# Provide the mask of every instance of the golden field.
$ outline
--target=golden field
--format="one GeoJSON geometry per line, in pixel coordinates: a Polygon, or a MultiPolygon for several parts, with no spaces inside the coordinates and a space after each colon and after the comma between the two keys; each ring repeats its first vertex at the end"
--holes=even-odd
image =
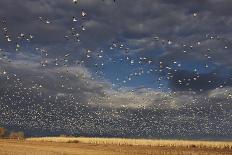
{"type": "Polygon", "coordinates": [[[217,155],[232,155],[232,142],[222,142],[200,141],[193,141],[171,140],[157,140],[135,139],[111,138],[96,138],[74,137],[42,137],[38,138],[28,138],[25,140],[0,140],[0,155],[154,155],[217,155]]]}
{"type": "Polygon", "coordinates": [[[210,141],[197,141],[177,140],[160,140],[140,139],[135,139],[115,138],[95,138],[75,137],[41,137],[39,138],[29,138],[25,140],[30,141],[49,142],[54,142],[73,143],[77,142],[91,144],[103,145],[101,144],[116,145],[136,146],[141,146],[160,147],[184,147],[189,148],[193,147],[200,148],[207,148],[226,149],[231,149],[232,151],[232,142],[224,142],[216,141],[218,142],[210,141]]]}

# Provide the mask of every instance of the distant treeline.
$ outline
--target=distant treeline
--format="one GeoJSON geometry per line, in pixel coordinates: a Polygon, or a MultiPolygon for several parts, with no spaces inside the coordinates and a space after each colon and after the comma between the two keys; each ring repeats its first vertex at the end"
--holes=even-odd
{"type": "Polygon", "coordinates": [[[24,139],[25,135],[24,137],[24,132],[20,131],[8,131],[6,128],[0,127],[0,140],[2,138],[17,139],[24,139]]]}

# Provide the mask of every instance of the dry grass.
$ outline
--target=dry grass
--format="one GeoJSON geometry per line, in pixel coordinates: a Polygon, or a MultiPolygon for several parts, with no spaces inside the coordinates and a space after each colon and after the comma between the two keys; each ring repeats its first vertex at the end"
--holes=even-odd
{"type": "Polygon", "coordinates": [[[160,147],[176,147],[195,148],[204,148],[223,149],[227,149],[232,150],[232,142],[212,141],[197,141],[177,140],[158,140],[138,139],[133,139],[113,138],[93,138],[75,137],[43,137],[39,138],[28,138],[27,141],[47,142],[54,142],[73,143],[77,143],[77,142],[90,144],[94,144],[115,145],[137,146],[141,146],[160,147]]]}
{"type": "MultiPolygon", "coordinates": [[[[125,143],[125,139],[114,139],[113,143],[110,139],[101,139],[101,140],[93,138],[65,138],[56,137],[54,138],[39,138],[24,140],[18,140],[0,139],[0,155],[232,155],[232,150],[230,149],[203,148],[199,148],[193,147],[189,148],[185,147],[155,147],[148,146],[152,144],[144,143],[145,140],[140,140],[144,142],[143,143],[139,142],[135,146],[134,140],[128,140],[127,138],[125,143]],[[104,143],[105,145],[98,145],[95,143],[104,143]],[[106,141],[112,144],[105,144],[106,141]],[[55,142],[45,142],[47,141],[57,141],[55,142]],[[89,144],[91,139],[91,142],[94,144],[89,144]],[[129,144],[133,142],[133,146],[129,144]],[[76,143],[78,139],[79,143],[76,143]],[[75,143],[69,143],[74,141],[75,143]],[[117,145],[110,145],[115,144],[117,145]]],[[[164,146],[164,144],[161,145],[164,146]]]]}

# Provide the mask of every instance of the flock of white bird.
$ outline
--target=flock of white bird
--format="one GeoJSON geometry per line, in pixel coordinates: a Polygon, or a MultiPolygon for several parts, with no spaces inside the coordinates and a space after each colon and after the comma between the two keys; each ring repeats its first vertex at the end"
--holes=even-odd
{"type": "MultiPolygon", "coordinates": [[[[91,90],[82,90],[81,86],[76,86],[76,84],[69,83],[73,78],[68,70],[75,65],[80,68],[86,65],[89,61],[94,62],[91,66],[97,68],[97,71],[90,77],[84,73],[75,75],[82,83],[79,85],[89,85],[99,80],[104,77],[104,67],[112,63],[116,65],[124,63],[134,68],[125,78],[115,77],[114,81],[111,86],[113,88],[118,85],[122,86],[118,91],[125,88],[127,83],[147,74],[157,75],[158,77],[155,83],[162,93],[162,89],[167,87],[166,83],[173,78],[173,71],[176,72],[182,69],[183,64],[173,59],[169,66],[165,62],[149,57],[142,57],[136,58],[132,56],[133,51],[126,43],[114,42],[107,49],[95,51],[88,49],[82,53],[81,59],[73,61],[72,53],[68,52],[61,57],[53,58],[49,55],[49,50],[42,47],[35,47],[35,53],[39,55],[42,60],[38,63],[41,71],[32,76],[38,76],[32,81],[28,82],[24,73],[14,73],[6,64],[13,66],[15,62],[9,55],[7,49],[0,49],[0,62],[5,65],[0,66],[1,89],[0,96],[0,109],[1,111],[0,126],[2,122],[9,126],[14,126],[25,127],[33,129],[41,129],[53,131],[62,131],[67,129],[72,133],[90,131],[87,133],[96,132],[101,135],[110,135],[113,130],[115,135],[143,135],[149,135],[152,133],[161,134],[165,134],[167,128],[171,135],[175,133],[181,134],[186,133],[191,134],[186,127],[181,127],[181,124],[175,124],[176,121],[184,121],[186,113],[179,117],[175,120],[171,118],[172,112],[164,108],[161,112],[149,106],[146,112],[141,111],[145,108],[142,103],[139,103],[139,109],[134,109],[128,113],[128,105],[124,105],[117,109],[98,106],[88,110],[91,106],[90,102],[82,104],[82,97],[87,96],[88,91],[93,92],[94,87],[88,88],[91,90]],[[46,75],[46,69],[55,75],[58,80],[54,79],[54,83],[59,82],[52,87],[59,89],[59,93],[55,92],[48,95],[46,93],[49,85],[53,85],[52,77],[48,81],[49,75],[46,75]],[[111,57],[106,53],[119,51],[120,56],[111,57]],[[65,72],[58,70],[61,68],[66,68],[65,72]],[[80,93],[79,96],[74,93],[80,93]]],[[[6,41],[16,50],[16,54],[23,53],[21,41],[25,41],[31,43],[36,36],[29,34],[21,33],[16,37],[11,36],[10,31],[7,25],[7,21],[2,21],[2,29],[6,41]]],[[[194,118],[190,119],[191,121],[187,123],[188,128],[197,131],[199,127],[209,133],[213,133],[213,124],[205,124],[197,121],[195,112],[204,115],[204,106],[200,107],[191,107],[190,110],[194,118]],[[205,125],[207,128],[203,129],[205,125]]],[[[200,46],[202,42],[198,41],[193,45],[189,45],[161,38],[157,35],[150,39],[160,45],[172,47],[179,46],[185,49],[190,49],[181,51],[185,54],[191,53],[191,49],[200,46]]],[[[81,37],[88,28],[83,25],[79,27],[72,27],[69,34],[63,37],[67,40],[73,40],[78,43],[82,41],[81,37]]],[[[181,79],[177,81],[179,85],[186,84],[186,88],[193,81],[197,81],[200,77],[199,70],[195,67],[192,71],[196,74],[193,78],[181,79]]],[[[82,9],[79,15],[72,17],[70,20],[75,23],[86,19],[89,13],[82,9]]],[[[168,95],[164,95],[161,102],[165,103],[170,101],[168,96],[174,97],[179,92],[174,92],[168,87],[168,95]]],[[[39,17],[38,20],[45,24],[53,24],[53,21],[45,17],[39,17]]],[[[131,88],[132,97],[129,98],[133,101],[134,95],[139,95],[136,88],[131,88]]],[[[214,59],[210,54],[211,49],[207,49],[207,53],[204,55],[206,59],[214,59]]],[[[207,35],[206,38],[213,40],[214,39],[220,41],[220,37],[207,35]]],[[[100,98],[112,98],[105,92],[100,95],[100,98]]],[[[193,105],[198,102],[198,97],[195,99],[193,94],[191,101],[193,105]]],[[[227,91],[224,93],[229,96],[228,101],[231,101],[232,95],[227,91]]],[[[206,63],[203,67],[207,69],[211,65],[206,63]]],[[[78,5],[78,0],[73,0],[74,5],[78,5]]],[[[220,85],[217,89],[224,89],[224,85],[220,85]]],[[[220,113],[224,110],[219,103],[220,113]]],[[[197,18],[198,14],[193,12],[193,17],[197,18]]],[[[144,99],[145,95],[141,102],[149,102],[144,99]]],[[[121,95],[116,91],[113,95],[121,95]]],[[[211,119],[206,116],[204,121],[211,119]]],[[[101,101],[94,96],[95,101],[101,101]]],[[[210,79],[207,83],[214,83],[210,79]]],[[[230,122],[226,120],[224,125],[230,122]]],[[[230,48],[226,45],[224,49],[230,48]]],[[[202,88],[198,91],[205,91],[202,88]]],[[[212,112],[215,116],[217,112],[212,112]]],[[[98,87],[102,88],[100,83],[98,87]]],[[[224,114],[229,116],[229,113],[224,114]]]]}

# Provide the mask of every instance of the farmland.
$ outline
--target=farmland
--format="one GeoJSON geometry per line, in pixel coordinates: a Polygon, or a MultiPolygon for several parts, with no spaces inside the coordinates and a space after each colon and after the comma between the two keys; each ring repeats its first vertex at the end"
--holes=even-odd
{"type": "Polygon", "coordinates": [[[232,153],[232,142],[218,142],[196,141],[190,141],[168,140],[156,140],[130,139],[108,138],[88,138],[80,137],[76,138],[72,137],[45,137],[41,138],[31,138],[24,140],[0,140],[0,155],[101,155],[140,155],[144,154],[165,155],[175,155],[179,154],[192,155],[228,155],[232,153]]]}

